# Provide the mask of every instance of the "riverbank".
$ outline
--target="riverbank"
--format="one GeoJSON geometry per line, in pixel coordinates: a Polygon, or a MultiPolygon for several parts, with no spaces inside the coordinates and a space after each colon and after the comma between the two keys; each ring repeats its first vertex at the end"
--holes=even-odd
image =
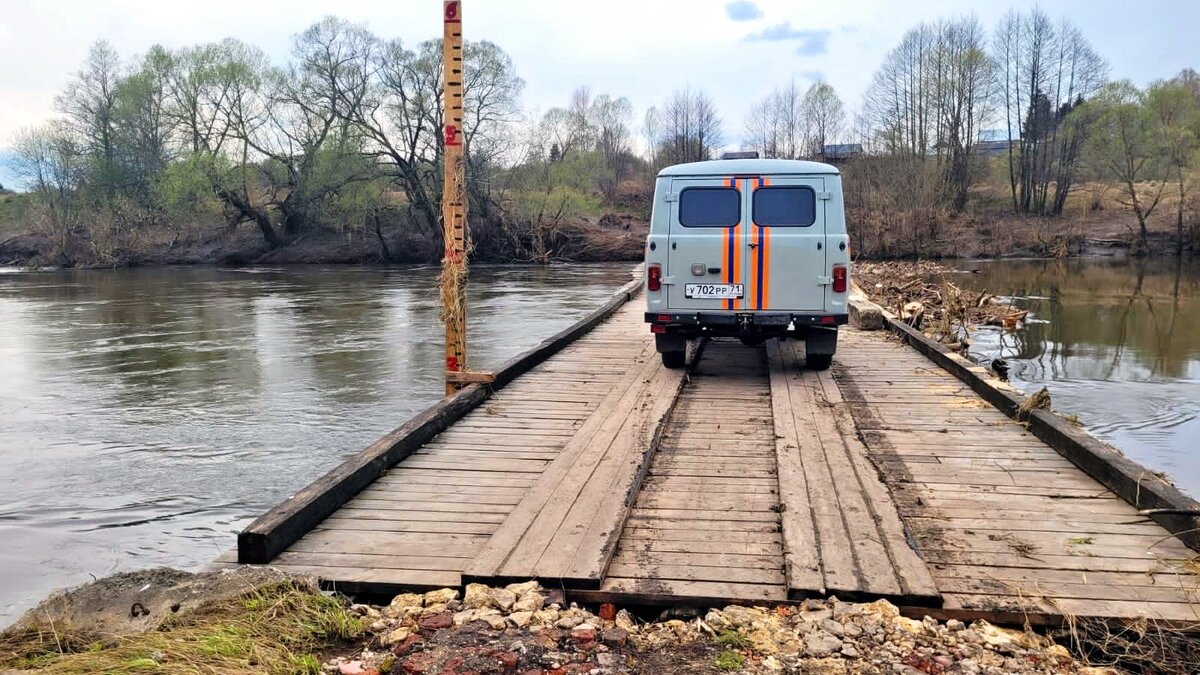
{"type": "MultiPolygon", "coordinates": [[[[107,237],[87,228],[79,228],[68,237],[52,236],[42,231],[10,224],[0,229],[0,266],[82,268],[106,268],[201,265],[404,264],[432,264],[440,261],[441,241],[389,229],[390,235],[363,229],[338,230],[321,227],[291,239],[272,248],[251,228],[232,229],[227,227],[172,229],[152,226],[107,237]]],[[[607,214],[597,217],[568,218],[542,241],[494,241],[495,237],[477,240],[473,260],[484,263],[608,262],[640,260],[643,254],[647,223],[629,215],[607,214]]]]}
{"type": "Polygon", "coordinates": [[[115,576],[55,595],[0,635],[0,668],[9,673],[325,673],[345,675],[520,673],[526,675],[634,673],[674,674],[727,673],[964,673],[986,675],[1049,673],[1098,675],[1123,672],[1111,666],[1123,656],[1125,665],[1150,666],[1160,673],[1189,673],[1191,643],[1180,634],[1163,634],[1145,625],[1128,628],[1120,644],[1143,643],[1154,651],[1110,653],[1117,641],[1102,646],[1093,625],[1047,635],[1001,628],[988,623],[909,619],[884,600],[865,604],[813,599],[798,605],[657,610],[639,615],[631,607],[565,605],[557,594],[529,581],[497,589],[478,585],[396,596],[378,604],[351,604],[350,599],[319,594],[312,579],[283,577],[264,567],[192,575],[163,569],[115,576]]]}

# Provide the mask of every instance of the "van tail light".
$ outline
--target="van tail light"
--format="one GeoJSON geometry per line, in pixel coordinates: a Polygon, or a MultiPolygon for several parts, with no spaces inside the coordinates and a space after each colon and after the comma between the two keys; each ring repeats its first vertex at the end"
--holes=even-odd
{"type": "Polygon", "coordinates": [[[661,266],[657,264],[653,264],[647,267],[647,287],[648,291],[661,291],[661,266]]]}
{"type": "Polygon", "coordinates": [[[848,286],[848,280],[847,267],[844,265],[835,265],[832,270],[832,287],[834,292],[841,293],[846,293],[848,286]]]}

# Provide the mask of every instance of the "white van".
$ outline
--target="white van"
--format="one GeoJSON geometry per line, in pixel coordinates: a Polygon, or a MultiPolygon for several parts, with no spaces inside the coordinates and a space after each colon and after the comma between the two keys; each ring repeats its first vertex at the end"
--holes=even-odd
{"type": "Polygon", "coordinates": [[[850,256],[844,212],[841,176],[835,167],[818,162],[745,158],[698,162],[666,167],[657,176],[646,254],[647,318],[666,367],[683,367],[687,340],[701,335],[738,337],[748,344],[760,344],[764,339],[792,337],[806,340],[806,366],[815,369],[829,368],[836,347],[838,326],[847,323],[850,256]]]}

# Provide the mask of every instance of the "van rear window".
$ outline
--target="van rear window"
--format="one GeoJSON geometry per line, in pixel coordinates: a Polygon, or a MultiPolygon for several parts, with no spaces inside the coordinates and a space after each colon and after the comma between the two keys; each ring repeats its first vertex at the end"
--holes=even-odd
{"type": "Polygon", "coordinates": [[[698,187],[683,189],[680,194],[679,223],[687,227],[733,227],[741,221],[740,204],[740,192],[734,188],[716,187],[698,187]]]}
{"type": "Polygon", "coordinates": [[[804,186],[793,187],[765,187],[755,190],[753,196],[753,219],[756,225],[765,226],[811,226],[815,221],[816,200],[814,189],[804,186]]]}

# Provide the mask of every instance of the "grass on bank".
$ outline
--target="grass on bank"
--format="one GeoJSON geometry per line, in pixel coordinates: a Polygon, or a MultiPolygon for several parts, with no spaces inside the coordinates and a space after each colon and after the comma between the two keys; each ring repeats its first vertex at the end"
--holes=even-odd
{"type": "Polygon", "coordinates": [[[198,673],[220,675],[251,672],[276,674],[319,673],[322,667],[319,652],[358,637],[365,628],[340,599],[311,593],[287,581],[258,589],[250,595],[213,604],[182,617],[169,619],[160,629],[142,634],[108,639],[70,633],[70,629],[32,629],[21,633],[0,635],[0,671],[10,668],[57,674],[128,673],[132,674],[173,673],[198,673]]]}

